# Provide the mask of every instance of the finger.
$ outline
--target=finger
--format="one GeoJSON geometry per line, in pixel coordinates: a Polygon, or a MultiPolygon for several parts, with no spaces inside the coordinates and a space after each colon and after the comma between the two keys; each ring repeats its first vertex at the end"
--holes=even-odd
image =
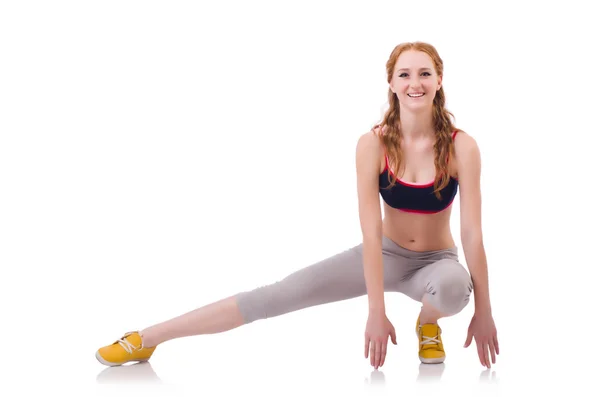
{"type": "Polygon", "coordinates": [[[496,348],[493,339],[489,341],[489,349],[491,357],[491,361],[494,365],[496,362],[496,354],[495,352],[496,348]]]}
{"type": "Polygon", "coordinates": [[[384,364],[386,355],[387,355],[387,343],[385,342],[382,343],[381,358],[379,364],[380,368],[384,364]]]}
{"type": "Polygon", "coordinates": [[[496,334],[494,337],[494,343],[496,351],[496,354],[500,355],[499,350],[499,346],[497,336],[496,334]]]}
{"type": "Polygon", "coordinates": [[[396,345],[397,345],[396,336],[396,334],[395,329],[392,329],[391,336],[392,342],[396,345]]]}
{"type": "Polygon", "coordinates": [[[489,347],[487,342],[486,341],[482,341],[484,342],[481,342],[481,346],[483,355],[483,360],[484,358],[483,364],[488,368],[490,368],[489,357],[489,347]]]}
{"type": "Polygon", "coordinates": [[[371,345],[370,354],[371,355],[370,360],[372,366],[376,366],[375,365],[376,342],[375,341],[371,341],[371,345]]]}
{"type": "Polygon", "coordinates": [[[485,366],[484,356],[483,353],[482,344],[478,342],[476,343],[477,349],[477,350],[481,365],[484,366],[485,366]]]}
{"type": "Polygon", "coordinates": [[[464,346],[465,348],[469,346],[471,343],[473,336],[473,335],[470,329],[468,331],[466,340],[464,346]]]}
{"type": "Polygon", "coordinates": [[[376,369],[379,365],[381,357],[381,342],[377,341],[379,342],[376,342],[375,358],[374,363],[375,361],[375,367],[376,369]]]}
{"type": "Polygon", "coordinates": [[[369,343],[369,338],[366,334],[365,336],[364,353],[365,360],[367,357],[368,359],[369,343]]]}
{"type": "Polygon", "coordinates": [[[490,362],[490,350],[491,350],[489,342],[485,341],[487,342],[483,342],[483,354],[485,358],[485,364],[489,369],[490,367],[491,369],[492,365],[490,362]]]}

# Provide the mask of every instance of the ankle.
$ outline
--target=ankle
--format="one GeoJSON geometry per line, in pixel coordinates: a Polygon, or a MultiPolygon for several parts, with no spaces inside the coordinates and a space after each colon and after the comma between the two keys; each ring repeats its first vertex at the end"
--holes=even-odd
{"type": "Polygon", "coordinates": [[[419,316],[419,325],[428,324],[433,324],[438,325],[438,319],[436,316],[426,313],[421,313],[419,316]]]}
{"type": "Polygon", "coordinates": [[[155,343],[153,342],[151,338],[149,338],[144,329],[143,331],[139,331],[138,333],[141,339],[141,347],[144,348],[150,348],[155,347],[155,343]]]}

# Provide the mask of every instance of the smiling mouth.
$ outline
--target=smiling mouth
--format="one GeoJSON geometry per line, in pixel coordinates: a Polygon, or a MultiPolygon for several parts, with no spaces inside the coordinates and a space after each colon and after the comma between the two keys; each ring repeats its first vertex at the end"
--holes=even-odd
{"type": "Polygon", "coordinates": [[[418,98],[424,96],[424,93],[419,93],[421,94],[407,94],[409,97],[414,98],[418,98]]]}

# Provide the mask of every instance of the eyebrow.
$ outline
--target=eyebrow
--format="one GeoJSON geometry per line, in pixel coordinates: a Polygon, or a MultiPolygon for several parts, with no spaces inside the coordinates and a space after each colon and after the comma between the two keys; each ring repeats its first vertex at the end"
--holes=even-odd
{"type": "MultiPolygon", "coordinates": [[[[407,70],[407,71],[411,69],[405,68],[400,68],[396,70],[398,71],[407,70]]],[[[431,68],[423,67],[423,68],[418,69],[420,70],[432,70],[431,68]]]]}

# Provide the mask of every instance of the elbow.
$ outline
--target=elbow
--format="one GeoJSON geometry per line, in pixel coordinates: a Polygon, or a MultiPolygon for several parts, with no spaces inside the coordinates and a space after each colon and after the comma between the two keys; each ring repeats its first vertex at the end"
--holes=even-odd
{"type": "Polygon", "coordinates": [[[379,225],[363,232],[363,243],[367,244],[375,242],[376,243],[381,243],[383,234],[381,224],[379,224],[379,225]]]}
{"type": "Polygon", "coordinates": [[[483,243],[482,233],[478,231],[469,231],[467,232],[463,232],[461,233],[461,237],[462,245],[465,246],[475,246],[482,245],[483,243]]]}
{"type": "Polygon", "coordinates": [[[374,244],[381,245],[382,241],[382,235],[379,233],[375,233],[371,234],[365,235],[363,237],[363,244],[368,245],[374,244]]]}

